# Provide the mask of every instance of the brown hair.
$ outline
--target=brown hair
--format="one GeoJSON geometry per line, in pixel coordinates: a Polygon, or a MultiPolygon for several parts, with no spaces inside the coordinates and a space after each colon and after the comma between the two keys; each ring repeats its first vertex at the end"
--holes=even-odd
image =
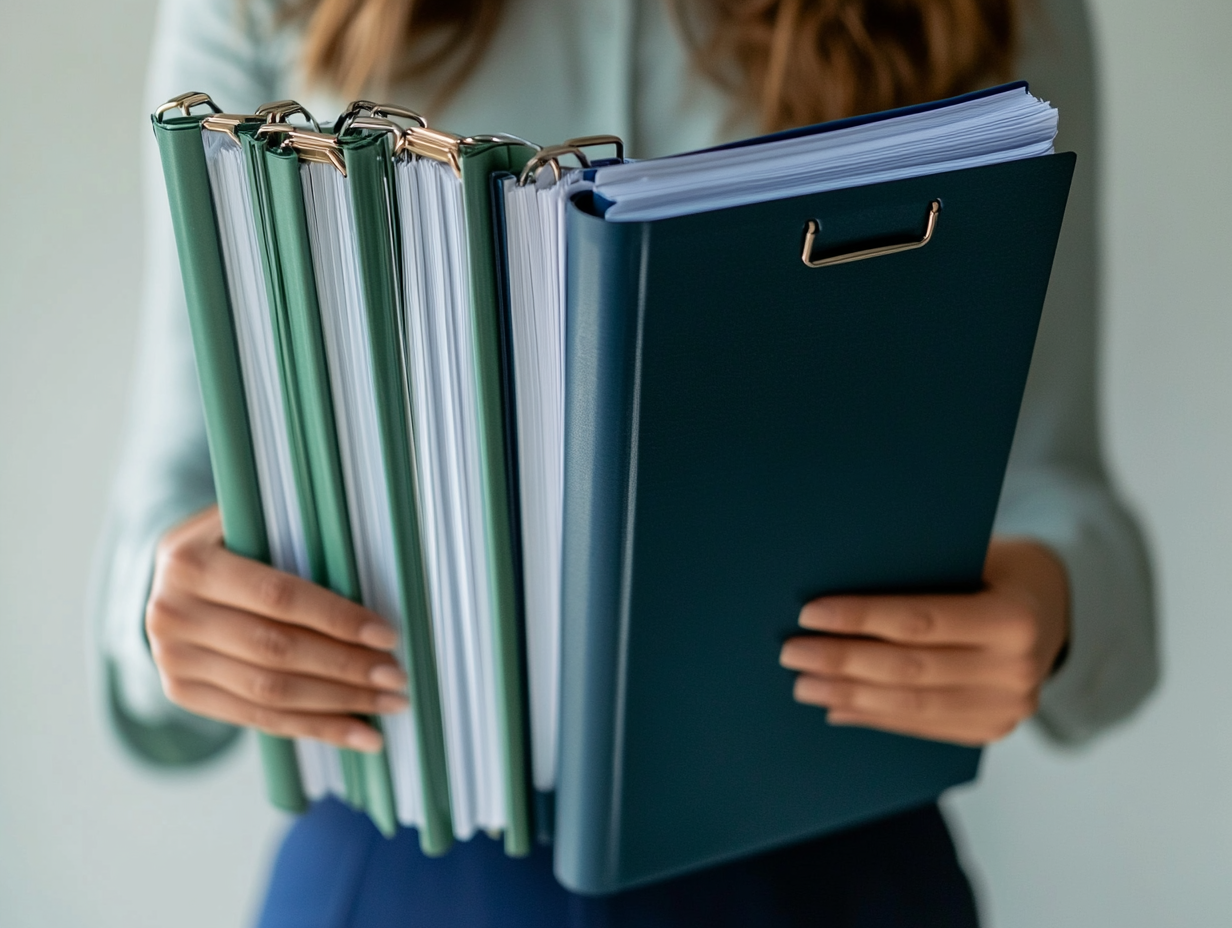
{"type": "MultiPolygon", "coordinates": [[[[785,128],[950,96],[1011,75],[1016,47],[1016,0],[662,0],[671,4],[702,71],[729,91],[738,105],[759,112],[765,129],[785,128]]],[[[303,63],[307,76],[352,96],[401,78],[433,74],[443,89],[438,105],[464,81],[486,49],[497,26],[503,0],[296,0],[291,13],[307,19],[303,63]]]]}

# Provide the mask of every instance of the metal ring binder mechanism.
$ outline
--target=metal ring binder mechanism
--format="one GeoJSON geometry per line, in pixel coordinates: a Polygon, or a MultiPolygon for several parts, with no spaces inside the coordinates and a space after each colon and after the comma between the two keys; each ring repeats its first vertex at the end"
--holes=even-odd
{"type": "Polygon", "coordinates": [[[186,92],[170,99],[158,107],[155,113],[155,119],[162,123],[164,114],[175,109],[179,109],[184,117],[191,116],[191,109],[199,105],[206,105],[216,114],[220,114],[222,110],[214,102],[208,94],[201,92],[186,92]]]}
{"type": "Polygon", "coordinates": [[[320,124],[306,108],[294,100],[284,100],[265,104],[257,108],[255,115],[264,120],[267,124],[280,123],[286,123],[290,116],[298,114],[306,118],[316,132],[321,132],[320,124]]]}
{"type": "Polygon", "coordinates": [[[201,125],[203,130],[220,132],[230,137],[233,142],[240,144],[236,129],[243,124],[261,121],[261,117],[256,115],[216,113],[204,118],[201,125]]]}
{"type": "Polygon", "coordinates": [[[281,134],[285,136],[279,147],[295,150],[302,160],[330,164],[345,177],[347,173],[345,163],[340,152],[337,138],[328,134],[303,129],[287,123],[276,122],[263,124],[257,131],[258,136],[281,134]]]}
{"type": "Polygon", "coordinates": [[[562,175],[559,158],[569,153],[577,158],[583,168],[589,168],[592,164],[582,149],[610,145],[615,147],[617,161],[623,161],[624,147],[622,139],[614,135],[594,135],[569,139],[558,145],[541,148],[524,166],[518,177],[518,186],[525,186],[531,179],[536,179],[543,168],[548,166],[552,169],[555,181],[559,181],[562,175]]]}
{"type": "Polygon", "coordinates": [[[820,222],[815,219],[808,219],[801,258],[804,264],[812,269],[838,265],[922,248],[930,242],[935,230],[938,216],[942,205],[940,200],[934,200],[930,203],[925,232],[920,240],[897,244],[881,246],[853,251],[818,259],[812,257],[814,241],[820,230],[820,222]]]}
{"type": "Polygon", "coordinates": [[[356,121],[366,113],[375,118],[397,117],[414,121],[422,128],[428,128],[427,120],[420,114],[408,108],[390,104],[377,103],[366,100],[357,100],[352,102],[337,120],[334,127],[335,134],[341,136],[355,126],[356,121]]]}

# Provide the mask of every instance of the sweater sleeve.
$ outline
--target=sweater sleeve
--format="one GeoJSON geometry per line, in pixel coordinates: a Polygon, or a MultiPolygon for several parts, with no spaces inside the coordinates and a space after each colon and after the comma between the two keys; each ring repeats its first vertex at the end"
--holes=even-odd
{"type": "Polygon", "coordinates": [[[1133,517],[1109,483],[1099,445],[1096,397],[1100,251],[1097,232],[1098,123],[1096,79],[1088,20],[1081,0],[1052,0],[1032,6],[1024,36],[1023,73],[1035,94],[1053,102],[1060,111],[1059,151],[1077,151],[1078,162],[996,523],[998,534],[1031,537],[1050,547],[1067,568],[1070,593],[1070,637],[1063,663],[1043,687],[1037,722],[1056,742],[1079,743],[1129,714],[1154,687],[1159,671],[1151,573],[1143,538],[1133,517]]]}
{"type": "MultiPolygon", "coordinates": [[[[143,615],[153,571],[156,544],[168,529],[215,500],[190,333],[169,208],[155,144],[147,124],[143,158],[146,242],[144,291],[133,385],[123,446],[95,568],[89,604],[95,620],[103,661],[110,718],[123,742],[144,760],[164,764],[190,763],[211,756],[231,743],[238,732],[229,725],[197,717],[173,705],[165,696],[144,635],[143,615]]],[[[257,62],[271,57],[259,51],[263,31],[256,6],[227,0],[163,0],[158,13],[144,111],[150,114],[159,103],[186,90],[207,90],[226,111],[247,112],[273,97],[273,82],[257,62]]]]}

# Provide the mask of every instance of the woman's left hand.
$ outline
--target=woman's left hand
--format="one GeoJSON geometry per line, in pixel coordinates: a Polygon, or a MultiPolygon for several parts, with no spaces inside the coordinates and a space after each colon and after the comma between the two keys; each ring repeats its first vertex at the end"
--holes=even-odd
{"type": "Polygon", "coordinates": [[[1040,687],[1051,671],[1068,635],[1068,583],[1064,567],[1048,549],[1031,540],[993,539],[985,563],[985,588],[977,593],[948,595],[828,596],[809,602],[801,611],[799,623],[803,628],[827,634],[792,638],[781,648],[781,665],[800,672],[794,690],[795,700],[828,708],[829,724],[862,726],[942,741],[978,746],[1002,738],[1037,710],[1040,687]]]}

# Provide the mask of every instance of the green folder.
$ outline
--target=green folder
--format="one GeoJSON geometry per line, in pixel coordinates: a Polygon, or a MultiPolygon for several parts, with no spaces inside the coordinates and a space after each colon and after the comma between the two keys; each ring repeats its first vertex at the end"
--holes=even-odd
{"type": "MultiPolygon", "coordinates": [[[[383,136],[354,132],[338,142],[354,209],[383,455],[407,632],[404,644],[416,724],[424,816],[421,841],[426,853],[443,853],[452,842],[444,735],[419,526],[406,379],[400,349],[399,227],[393,198],[393,151],[383,136]]],[[[277,352],[292,462],[313,579],[354,600],[360,596],[305,214],[300,161],[293,149],[268,145],[252,121],[232,127],[243,147],[277,352]]],[[[528,853],[532,841],[526,749],[524,672],[521,651],[502,354],[502,330],[495,269],[490,174],[520,169],[534,150],[523,144],[492,138],[459,146],[470,263],[485,538],[493,613],[499,737],[507,815],[504,846],[512,856],[528,853]]],[[[246,529],[260,544],[234,547],[269,560],[236,347],[200,137],[201,117],[156,120],[165,163],[173,150],[183,161],[185,145],[168,142],[174,126],[195,152],[197,210],[208,220],[209,248],[182,244],[196,269],[213,261],[210,295],[224,323],[231,390],[217,391],[203,338],[194,335],[208,404],[225,406],[211,432],[211,442],[233,458],[236,439],[222,424],[244,423],[241,461],[247,500],[223,506],[231,545],[231,522],[247,517],[246,529]]],[[[383,757],[341,751],[347,801],[367,811],[387,835],[398,827],[388,768],[383,757]]],[[[281,807],[302,808],[305,802],[290,742],[263,739],[263,749],[281,807]]],[[[166,166],[169,187],[182,184],[183,167],[166,166]]],[[[237,480],[219,479],[220,502],[237,480]]]]}
{"type": "MultiPolygon", "coordinates": [[[[245,402],[243,384],[201,135],[201,116],[188,115],[191,107],[209,100],[200,94],[187,94],[173,102],[185,115],[167,118],[164,114],[175,106],[160,111],[152,120],[165,178],[183,280],[204,411],[213,478],[227,547],[238,554],[269,563],[269,550],[245,402]]],[[[268,796],[275,807],[301,812],[306,806],[293,744],[290,740],[258,733],[268,796]]]]}
{"type": "Polygon", "coordinates": [[[416,733],[423,797],[422,849],[428,854],[441,854],[451,846],[453,837],[438,679],[419,526],[419,508],[413,460],[405,374],[399,349],[402,329],[398,278],[396,208],[391,193],[393,186],[391,149],[385,136],[355,136],[340,143],[353,204],[373,370],[373,379],[390,509],[393,515],[393,541],[399,569],[402,610],[406,620],[405,644],[412,706],[416,716],[416,733]]]}
{"type": "MultiPolygon", "coordinates": [[[[467,236],[478,408],[485,539],[487,545],[495,654],[495,686],[506,815],[504,846],[510,856],[527,855],[532,845],[523,669],[509,466],[510,437],[507,430],[505,373],[502,358],[502,307],[497,283],[491,176],[494,172],[520,171],[535,149],[517,140],[486,136],[478,140],[457,140],[456,155],[461,177],[467,236]]],[[[398,286],[396,258],[401,252],[396,201],[387,193],[395,187],[394,156],[386,134],[344,133],[339,141],[355,200],[357,229],[364,258],[369,312],[382,305],[395,305],[392,287],[398,286]],[[394,255],[395,263],[386,270],[386,258],[394,255]]],[[[373,359],[389,373],[376,378],[390,383],[407,381],[392,350],[399,342],[395,328],[378,337],[379,327],[393,321],[388,316],[372,321],[373,359]]],[[[401,470],[411,459],[409,452],[397,456],[396,466],[401,470]]],[[[395,519],[395,526],[410,528],[410,516],[395,519]]],[[[418,532],[407,532],[407,545],[418,542],[418,532]]],[[[424,638],[430,640],[430,623],[425,623],[424,638]]]]}
{"type": "MultiPolygon", "coordinates": [[[[264,141],[255,136],[256,123],[237,129],[244,151],[254,214],[262,248],[262,263],[273,326],[297,493],[306,536],[313,580],[356,602],[360,595],[336,444],[332,403],[328,391],[310,259],[306,262],[307,244],[296,155],[268,152],[264,141]],[[275,195],[273,174],[292,180],[289,191],[282,184],[275,195]]],[[[385,752],[373,753],[339,750],[348,803],[366,811],[384,834],[392,837],[398,826],[385,752]]],[[[369,717],[365,720],[380,729],[380,717],[369,717]]]]}
{"type": "Polygon", "coordinates": [[[495,643],[497,652],[496,673],[497,704],[505,777],[508,820],[505,835],[505,851],[514,857],[528,854],[532,843],[525,706],[526,694],[523,671],[516,574],[513,503],[509,472],[511,439],[505,407],[506,386],[502,360],[503,311],[497,279],[491,177],[494,172],[518,172],[535,151],[522,144],[501,142],[459,147],[470,261],[472,312],[474,328],[486,537],[489,553],[495,643]]]}

